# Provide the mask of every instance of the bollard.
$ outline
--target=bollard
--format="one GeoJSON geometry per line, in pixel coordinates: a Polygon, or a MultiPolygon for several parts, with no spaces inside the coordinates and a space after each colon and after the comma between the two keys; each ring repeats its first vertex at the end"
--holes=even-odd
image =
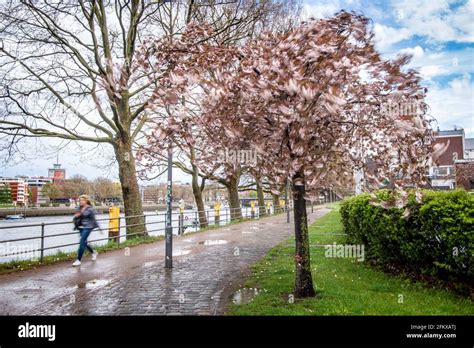
{"type": "Polygon", "coordinates": [[[255,202],[253,201],[251,201],[251,219],[254,219],[255,217],[255,202]]]}
{"type": "Polygon", "coordinates": [[[220,225],[220,211],[221,203],[219,202],[215,202],[214,207],[214,225],[220,225]]]}
{"type": "Polygon", "coordinates": [[[113,240],[118,243],[119,243],[120,236],[119,238],[120,220],[120,208],[116,206],[114,206],[109,208],[109,235],[108,233],[109,240],[113,240]]]}

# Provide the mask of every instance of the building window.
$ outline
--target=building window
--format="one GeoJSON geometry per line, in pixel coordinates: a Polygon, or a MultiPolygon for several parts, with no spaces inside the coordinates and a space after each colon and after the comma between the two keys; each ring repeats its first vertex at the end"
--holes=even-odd
{"type": "Polygon", "coordinates": [[[437,176],[445,176],[453,173],[453,168],[451,167],[436,167],[438,168],[434,168],[434,175],[437,176]]]}

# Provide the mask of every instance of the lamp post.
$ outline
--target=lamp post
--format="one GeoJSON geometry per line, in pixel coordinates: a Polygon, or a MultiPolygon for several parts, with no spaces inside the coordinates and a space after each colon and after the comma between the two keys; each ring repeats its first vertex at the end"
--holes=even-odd
{"type": "Polygon", "coordinates": [[[289,200],[289,181],[287,178],[286,182],[285,197],[286,206],[287,216],[287,223],[291,222],[290,221],[290,214],[289,207],[290,209],[289,200]]]}
{"type": "Polygon", "coordinates": [[[172,144],[171,139],[168,148],[168,167],[167,196],[167,206],[166,219],[165,238],[166,242],[165,249],[165,268],[172,269],[172,167],[173,155],[172,144]]]}

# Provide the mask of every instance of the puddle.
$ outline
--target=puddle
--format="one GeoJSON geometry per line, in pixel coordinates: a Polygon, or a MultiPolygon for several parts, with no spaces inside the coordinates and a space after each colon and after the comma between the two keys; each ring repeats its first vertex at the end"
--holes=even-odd
{"type": "Polygon", "coordinates": [[[261,228],[254,226],[252,226],[251,229],[255,230],[259,230],[261,228]]]}
{"type": "Polygon", "coordinates": [[[232,302],[235,304],[239,305],[248,303],[252,301],[254,297],[258,295],[258,294],[262,291],[256,288],[244,288],[237,290],[232,296],[232,302]]]}
{"type": "Polygon", "coordinates": [[[142,265],[145,267],[151,267],[156,265],[160,262],[156,261],[148,261],[150,262],[146,262],[142,265]]]}
{"type": "Polygon", "coordinates": [[[181,256],[186,255],[192,252],[190,251],[192,250],[189,250],[177,249],[173,251],[172,256],[181,256]]]}
{"type": "Polygon", "coordinates": [[[253,234],[256,232],[250,231],[243,231],[240,233],[245,234],[253,234]]]}
{"type": "Polygon", "coordinates": [[[198,242],[198,244],[203,245],[211,246],[212,245],[219,245],[226,244],[229,242],[225,240],[204,240],[206,241],[202,241],[198,242]]]}
{"type": "Polygon", "coordinates": [[[78,283],[77,286],[78,289],[92,289],[104,286],[110,283],[110,280],[104,279],[101,280],[95,279],[88,282],[78,283]]]}

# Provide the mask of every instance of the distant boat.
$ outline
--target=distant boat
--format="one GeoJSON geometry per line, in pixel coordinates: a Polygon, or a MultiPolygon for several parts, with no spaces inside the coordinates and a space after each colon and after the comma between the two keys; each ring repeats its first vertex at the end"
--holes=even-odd
{"type": "Polygon", "coordinates": [[[20,220],[26,218],[23,215],[19,214],[15,215],[9,215],[5,216],[5,220],[20,220]]]}

